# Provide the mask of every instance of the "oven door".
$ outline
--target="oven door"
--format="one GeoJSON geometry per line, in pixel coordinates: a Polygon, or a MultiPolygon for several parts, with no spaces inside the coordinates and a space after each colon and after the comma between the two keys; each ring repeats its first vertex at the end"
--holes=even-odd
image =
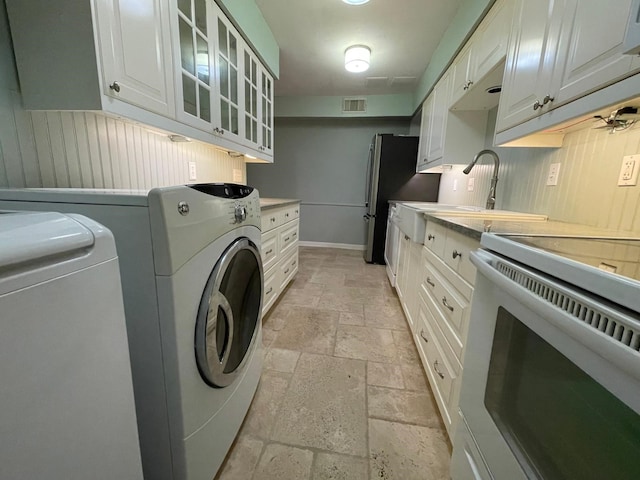
{"type": "Polygon", "coordinates": [[[486,478],[478,473],[486,467],[494,479],[557,478],[640,478],[640,466],[636,459],[640,453],[640,357],[638,350],[640,323],[635,315],[571,288],[562,282],[480,249],[472,254],[472,261],[478,267],[465,356],[460,402],[462,421],[454,439],[452,478],[486,478]],[[480,452],[475,460],[482,468],[474,468],[468,452],[459,452],[470,439],[480,452]]]}

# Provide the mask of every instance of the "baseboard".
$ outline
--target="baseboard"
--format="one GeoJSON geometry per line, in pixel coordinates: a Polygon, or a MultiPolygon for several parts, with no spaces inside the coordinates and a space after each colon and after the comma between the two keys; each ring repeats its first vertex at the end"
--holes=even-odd
{"type": "Polygon", "coordinates": [[[366,249],[366,245],[349,244],[335,243],[317,242],[303,241],[299,241],[297,245],[307,247],[332,248],[363,251],[366,249]]]}

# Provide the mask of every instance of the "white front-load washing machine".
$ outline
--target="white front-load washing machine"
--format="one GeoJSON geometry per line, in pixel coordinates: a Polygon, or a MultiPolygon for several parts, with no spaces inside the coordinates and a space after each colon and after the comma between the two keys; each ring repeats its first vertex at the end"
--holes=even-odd
{"type": "Polygon", "coordinates": [[[262,367],[261,312],[263,274],[260,253],[260,209],[258,192],[250,187],[232,184],[202,184],[161,188],[144,191],[70,189],[20,189],[0,190],[0,209],[55,211],[83,214],[105,225],[113,232],[119,257],[144,477],[150,480],[211,480],[218,470],[242,423],[257,387],[262,367]]]}

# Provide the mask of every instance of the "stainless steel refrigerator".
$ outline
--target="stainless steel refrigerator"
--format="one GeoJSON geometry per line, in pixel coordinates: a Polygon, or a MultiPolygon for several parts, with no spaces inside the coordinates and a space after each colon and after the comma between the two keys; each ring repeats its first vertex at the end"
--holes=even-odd
{"type": "Polygon", "coordinates": [[[370,146],[367,173],[367,181],[365,205],[367,209],[364,219],[367,224],[367,242],[364,257],[367,263],[385,264],[384,253],[386,234],[386,224],[390,200],[437,202],[440,178],[440,174],[434,173],[426,174],[416,173],[416,164],[419,138],[412,136],[402,136],[390,134],[376,134],[373,138],[370,146]]]}

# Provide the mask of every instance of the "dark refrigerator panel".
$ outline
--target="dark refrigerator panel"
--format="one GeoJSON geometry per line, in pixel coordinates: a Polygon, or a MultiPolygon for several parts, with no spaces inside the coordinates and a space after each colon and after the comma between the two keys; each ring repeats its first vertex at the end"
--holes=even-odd
{"type": "Polygon", "coordinates": [[[384,252],[386,236],[386,225],[390,200],[437,202],[440,178],[440,174],[420,174],[415,171],[418,147],[418,137],[400,136],[389,134],[380,134],[375,136],[372,142],[373,150],[370,154],[372,172],[368,172],[368,185],[369,191],[366,197],[372,201],[369,207],[369,224],[367,247],[365,254],[365,260],[371,263],[384,264],[384,252]]]}

